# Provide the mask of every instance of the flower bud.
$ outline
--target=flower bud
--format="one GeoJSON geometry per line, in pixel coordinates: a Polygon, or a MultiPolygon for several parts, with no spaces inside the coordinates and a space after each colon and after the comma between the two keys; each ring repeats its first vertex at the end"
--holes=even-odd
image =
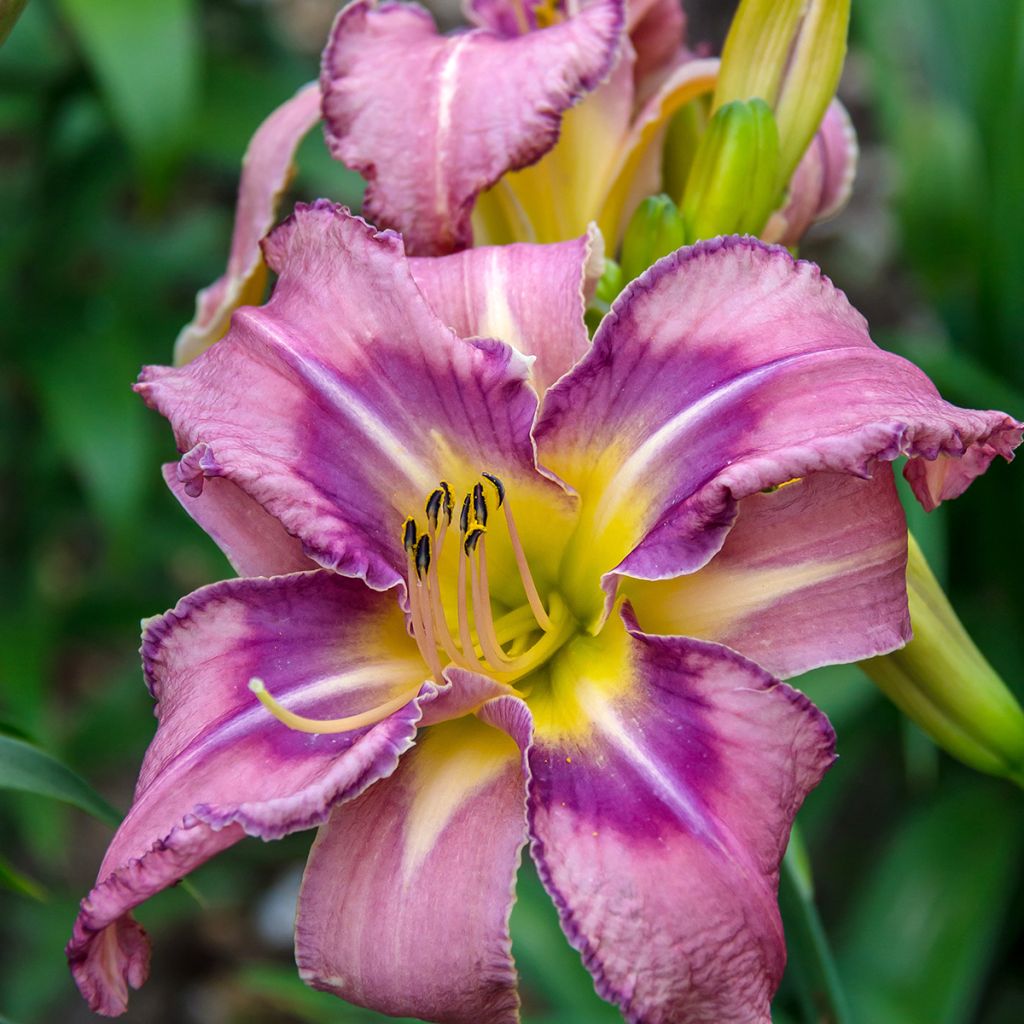
{"type": "Polygon", "coordinates": [[[973,643],[928,566],[913,536],[909,538],[907,578],[910,616],[915,637],[901,650],[860,663],[862,668],[904,713],[916,722],[948,753],[978,770],[1007,777],[1024,786],[1024,710],[973,643]]]}
{"type": "Polygon", "coordinates": [[[742,0],[726,38],[713,106],[714,111],[736,100],[763,98],[773,110],[779,131],[779,184],[789,180],[815,133],[836,90],[845,57],[850,0],[742,0]]]}
{"type": "Polygon", "coordinates": [[[626,229],[621,252],[621,262],[622,281],[627,283],[639,275],[660,258],[684,245],[686,241],[683,219],[675,203],[664,194],[647,197],[636,209],[626,229]]]}
{"type": "Polygon", "coordinates": [[[688,178],[682,206],[688,242],[721,234],[760,232],[772,211],[779,205],[781,194],[778,175],[779,143],[777,128],[771,110],[763,100],[735,101],[717,110],[701,140],[688,178]]]}

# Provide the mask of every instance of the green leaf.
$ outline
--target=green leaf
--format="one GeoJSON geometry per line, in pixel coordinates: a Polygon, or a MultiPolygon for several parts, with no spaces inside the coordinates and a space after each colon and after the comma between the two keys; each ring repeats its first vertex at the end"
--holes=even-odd
{"type": "Polygon", "coordinates": [[[4,858],[0,855],[0,885],[38,902],[45,902],[48,897],[46,890],[40,883],[20,872],[4,858]]]}
{"type": "Polygon", "coordinates": [[[149,170],[159,169],[178,153],[196,111],[198,73],[198,35],[193,0],[60,0],[61,10],[74,31],[106,97],[121,132],[149,170]]]}
{"type": "Polygon", "coordinates": [[[860,892],[837,950],[840,972],[851,1001],[856,1024],[898,1020],[902,1024],[967,1024],[979,996],[1002,920],[1008,910],[1024,837],[1024,816],[1019,805],[997,784],[979,782],[944,795],[905,821],[860,892]]]}
{"type": "Polygon", "coordinates": [[[411,1018],[396,1019],[343,1002],[331,994],[314,990],[305,985],[298,976],[294,966],[285,967],[269,964],[247,966],[236,975],[239,987],[257,998],[262,1007],[269,1006],[305,1024],[417,1024],[411,1018]]]}
{"type": "Polygon", "coordinates": [[[0,735],[0,788],[13,789],[53,798],[69,803],[113,826],[119,824],[122,816],[79,776],[49,754],[20,740],[0,735]]]}
{"type": "Polygon", "coordinates": [[[782,866],[779,894],[780,909],[784,920],[788,954],[788,970],[793,976],[800,999],[804,1019],[807,1024],[850,1024],[851,1018],[832,954],[815,904],[809,859],[799,832],[795,826],[782,866]]]}

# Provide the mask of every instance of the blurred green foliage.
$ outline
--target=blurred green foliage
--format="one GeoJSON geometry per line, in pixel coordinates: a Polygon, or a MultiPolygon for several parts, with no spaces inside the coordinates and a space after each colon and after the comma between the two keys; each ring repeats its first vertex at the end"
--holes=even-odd
{"type": "MultiPolygon", "coordinates": [[[[25,757],[40,749],[73,767],[115,806],[125,807],[154,723],[135,655],[139,618],[168,608],[184,592],[229,573],[226,563],[161,486],[159,463],[175,456],[169,432],[129,391],[140,364],[166,361],[198,289],[220,274],[226,254],[238,167],[248,136],[270,110],[316,74],[317,56],[294,28],[314,4],[182,0],[32,0],[0,52],[0,324],[4,363],[0,384],[0,573],[0,740],[25,757]]],[[[1024,414],[1024,167],[1024,10],[1020,0],[856,0],[849,93],[866,151],[861,185],[874,207],[856,206],[807,248],[871,316],[876,339],[919,360],[952,400],[1024,414]]],[[[974,775],[945,758],[895,713],[855,669],[836,667],[802,682],[837,725],[841,760],[801,813],[824,931],[832,938],[853,1024],[1014,1024],[1023,1019],[1021,850],[1024,832],[1021,797],[1008,784],[974,775]]],[[[142,1022],[368,1022],[383,1019],[305,988],[295,976],[288,939],[260,923],[274,893],[290,891],[310,838],[302,834],[275,844],[243,843],[196,873],[191,892],[180,887],[151,901],[139,914],[157,945],[151,982],[136,996],[126,1020],[142,1022]]],[[[73,988],[61,955],[79,897],[89,889],[110,829],[60,800],[70,791],[25,792],[0,779],[0,1016],[18,1024],[90,1020],[73,988]]],[[[1024,654],[1021,511],[1024,475],[998,465],[962,499],[929,518],[911,509],[914,528],[978,642],[1013,686],[1024,654]]],[[[619,1015],[597,999],[534,874],[525,866],[513,926],[527,1024],[600,1024],[619,1015]]],[[[294,195],[359,202],[359,179],[332,161],[315,132],[302,148],[294,195]]],[[[787,912],[795,959],[777,999],[776,1024],[830,1020],[828,1006],[808,1006],[802,921],[787,912]]]]}

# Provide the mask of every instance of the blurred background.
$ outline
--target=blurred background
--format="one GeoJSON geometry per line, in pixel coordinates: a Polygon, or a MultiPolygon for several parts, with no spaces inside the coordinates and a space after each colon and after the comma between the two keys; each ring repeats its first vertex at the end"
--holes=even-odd
{"type": "MultiPolygon", "coordinates": [[[[125,810],[154,721],[136,655],[140,617],[163,611],[191,589],[230,574],[229,566],[163,487],[158,465],[176,455],[169,430],[129,390],[140,364],[169,362],[175,333],[191,317],[195,291],[221,274],[227,251],[239,164],[248,138],[265,115],[316,73],[318,53],[337,5],[323,0],[31,0],[0,52],[0,531],[0,733],[40,747],[87,780],[91,789],[54,770],[52,791],[64,800],[0,788],[0,1019],[17,1024],[95,1020],[75,992],[62,955],[78,901],[92,883],[117,811],[125,810]]],[[[857,123],[863,154],[852,205],[839,219],[812,230],[801,254],[818,261],[869,318],[876,342],[918,360],[952,402],[1024,413],[1024,4],[1018,0],[853,0],[853,41],[841,92],[857,123]]],[[[853,1024],[1017,1024],[1024,1019],[1023,801],[1012,785],[972,773],[937,752],[854,668],[838,668],[797,681],[834,719],[842,758],[802,812],[820,910],[853,1024]]],[[[156,947],[152,975],[123,1019],[148,1024],[383,1021],[300,984],[291,957],[291,915],[310,832],[273,844],[244,841],[138,912],[156,947]]],[[[1021,582],[1024,471],[998,464],[959,500],[927,517],[914,510],[912,524],[972,634],[1019,696],[1024,649],[1024,586],[1021,582]]],[[[533,874],[524,868],[513,926],[527,1024],[601,1024],[622,1019],[597,999],[533,874]]],[[[362,181],[331,159],[315,131],[300,151],[294,198],[329,197],[358,207],[362,181]]],[[[776,1024],[832,1020],[803,996],[796,961],[776,1000],[776,1024]]],[[[692,40],[719,46],[731,9],[728,0],[688,3],[692,40]]]]}

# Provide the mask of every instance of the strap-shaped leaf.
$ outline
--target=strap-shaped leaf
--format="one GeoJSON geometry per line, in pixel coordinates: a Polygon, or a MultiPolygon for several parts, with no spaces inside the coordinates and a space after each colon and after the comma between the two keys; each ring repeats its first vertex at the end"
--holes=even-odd
{"type": "Polygon", "coordinates": [[[9,736],[0,735],[0,788],[13,789],[61,800],[74,805],[108,824],[117,825],[122,816],[84,780],[70,769],[47,753],[32,745],[9,736]]]}

